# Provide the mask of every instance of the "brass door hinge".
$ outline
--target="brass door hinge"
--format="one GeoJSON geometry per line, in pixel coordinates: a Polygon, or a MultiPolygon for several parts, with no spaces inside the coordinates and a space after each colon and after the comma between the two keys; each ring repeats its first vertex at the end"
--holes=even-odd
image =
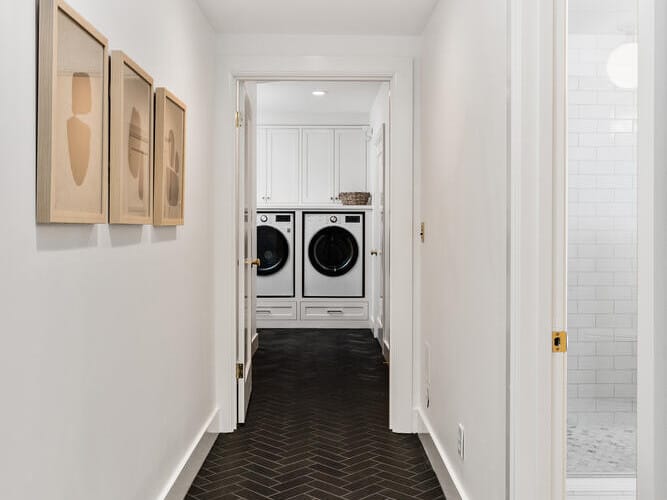
{"type": "Polygon", "coordinates": [[[240,363],[237,363],[236,366],[236,376],[237,380],[239,379],[243,379],[244,377],[244,364],[240,363]]]}
{"type": "Polygon", "coordinates": [[[235,116],[235,124],[236,128],[241,128],[243,124],[243,120],[242,115],[240,111],[236,111],[235,116]]]}
{"type": "Polygon", "coordinates": [[[562,331],[560,332],[552,332],[552,353],[563,353],[567,352],[567,332],[562,331]]]}

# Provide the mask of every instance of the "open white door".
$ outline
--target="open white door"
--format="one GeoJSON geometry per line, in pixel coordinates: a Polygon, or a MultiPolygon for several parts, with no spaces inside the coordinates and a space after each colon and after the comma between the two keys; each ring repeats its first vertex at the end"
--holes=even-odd
{"type": "Polygon", "coordinates": [[[252,389],[252,345],[256,332],[255,316],[256,294],[256,270],[259,263],[257,256],[256,229],[256,124],[255,120],[256,106],[256,84],[252,82],[239,82],[237,84],[236,146],[237,170],[238,228],[238,275],[237,280],[239,301],[238,305],[237,360],[237,413],[238,423],[245,422],[252,389]]]}
{"type": "Polygon", "coordinates": [[[389,333],[385,323],[385,277],[386,268],[385,255],[385,130],[385,123],[374,132],[372,140],[373,161],[375,162],[376,184],[376,190],[373,202],[374,208],[374,232],[373,237],[374,247],[370,254],[374,257],[372,263],[375,280],[374,307],[375,316],[374,321],[375,333],[381,344],[384,357],[388,358],[390,346],[389,333]]]}

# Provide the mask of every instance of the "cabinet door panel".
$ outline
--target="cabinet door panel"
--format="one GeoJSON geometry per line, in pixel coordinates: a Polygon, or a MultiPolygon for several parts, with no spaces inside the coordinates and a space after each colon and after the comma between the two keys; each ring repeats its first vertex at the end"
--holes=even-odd
{"type": "Polygon", "coordinates": [[[336,196],[341,192],[354,192],[359,191],[364,192],[368,191],[367,182],[367,142],[365,129],[338,129],[335,133],[335,143],[337,182],[337,189],[336,196]]]}
{"type": "Polygon", "coordinates": [[[298,128],[293,129],[268,129],[267,134],[268,178],[268,203],[299,203],[299,146],[300,132],[298,128]]]}
{"type": "Polygon", "coordinates": [[[257,180],[257,204],[259,205],[267,203],[267,167],[268,169],[267,160],[267,130],[260,128],[257,132],[257,140],[258,144],[257,149],[257,168],[256,172],[257,180]]]}
{"type": "Polygon", "coordinates": [[[304,129],[302,137],[303,164],[302,179],[302,199],[304,203],[329,203],[333,202],[334,166],[334,134],[332,129],[304,129]]]}

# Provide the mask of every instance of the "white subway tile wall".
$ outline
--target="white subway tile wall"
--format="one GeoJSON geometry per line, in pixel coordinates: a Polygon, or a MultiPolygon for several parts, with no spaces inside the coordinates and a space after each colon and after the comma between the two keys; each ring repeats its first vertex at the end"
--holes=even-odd
{"type": "MultiPolygon", "coordinates": [[[[569,305],[568,324],[570,339],[568,376],[569,426],[590,425],[634,424],[636,411],[637,241],[637,193],[636,142],[637,120],[636,91],[617,88],[607,75],[607,61],[611,51],[623,43],[636,41],[634,34],[592,35],[571,33],[569,39],[569,261],[569,305]]],[[[591,10],[600,3],[591,2],[591,10]]]]}

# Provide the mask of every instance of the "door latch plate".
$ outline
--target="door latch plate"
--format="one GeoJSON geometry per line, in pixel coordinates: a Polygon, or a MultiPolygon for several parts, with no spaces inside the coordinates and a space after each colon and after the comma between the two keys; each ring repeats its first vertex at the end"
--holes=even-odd
{"type": "Polygon", "coordinates": [[[562,353],[567,352],[567,332],[563,331],[559,332],[552,332],[552,353],[562,353]]]}

